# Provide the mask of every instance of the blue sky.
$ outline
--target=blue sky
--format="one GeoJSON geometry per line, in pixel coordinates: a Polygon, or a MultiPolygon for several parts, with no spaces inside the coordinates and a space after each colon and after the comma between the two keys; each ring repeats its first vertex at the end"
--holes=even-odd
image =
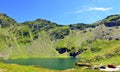
{"type": "Polygon", "coordinates": [[[32,20],[34,20],[38,18],[46,19],[59,24],[66,24],[83,23],[92,23],[99,20],[103,19],[109,15],[116,14],[120,14],[120,0],[1,0],[0,5],[0,12],[5,13],[9,16],[16,20],[18,22],[22,22],[32,20]]]}

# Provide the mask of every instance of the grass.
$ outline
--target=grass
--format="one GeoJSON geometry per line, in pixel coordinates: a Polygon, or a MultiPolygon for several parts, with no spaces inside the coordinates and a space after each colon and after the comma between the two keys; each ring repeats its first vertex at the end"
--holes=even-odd
{"type": "MultiPolygon", "coordinates": [[[[78,49],[81,47],[84,42],[86,42],[86,40],[88,40],[93,37],[93,31],[88,30],[90,29],[87,29],[83,30],[79,30],[81,31],[77,30],[79,31],[73,30],[71,30],[69,35],[67,37],[66,35],[64,39],[58,39],[55,43],[55,47],[59,47],[57,48],[64,47],[70,48],[74,47],[78,49]],[[87,31],[85,34],[84,31],[87,31]]],[[[91,28],[91,30],[92,30],[92,29],[91,28]]]]}
{"type": "Polygon", "coordinates": [[[115,15],[113,16],[111,16],[106,19],[107,22],[109,22],[113,20],[114,19],[118,18],[120,16],[115,15]]]}
{"type": "Polygon", "coordinates": [[[14,64],[5,64],[0,62],[0,71],[3,72],[100,72],[97,70],[92,70],[81,68],[72,69],[62,70],[53,70],[40,67],[30,66],[25,66],[14,64]]]}
{"type": "MultiPolygon", "coordinates": [[[[0,57],[2,60],[2,57],[7,59],[8,58],[12,59],[19,58],[51,58],[55,57],[60,58],[65,58],[69,57],[68,53],[60,54],[55,51],[55,48],[59,48],[66,47],[70,49],[73,47],[77,49],[76,50],[83,48],[87,48],[87,51],[86,51],[77,56],[83,59],[83,61],[90,60],[94,65],[105,64],[105,65],[110,64],[119,65],[120,63],[119,56],[120,58],[120,40],[106,40],[103,38],[108,36],[119,37],[120,35],[120,27],[106,27],[103,25],[93,28],[87,28],[83,30],[70,30],[68,25],[64,26],[58,26],[48,27],[51,28],[47,30],[43,28],[40,32],[39,29],[33,27],[39,26],[38,27],[46,25],[45,27],[50,25],[49,22],[50,21],[42,20],[41,19],[38,21],[30,22],[31,25],[34,24],[32,27],[33,28],[29,28],[30,25],[22,25],[16,24],[15,27],[9,26],[8,26],[4,28],[0,28],[0,57]],[[67,34],[68,30],[70,31],[69,35],[65,35],[63,39],[56,39],[54,40],[56,41],[51,41],[51,37],[52,38],[54,39],[54,31],[59,38],[59,33],[61,35],[67,34]],[[91,43],[87,43],[88,39],[89,40],[93,41],[91,43]],[[34,39],[35,36],[38,36],[38,38],[34,39]],[[30,40],[31,42],[29,43],[25,43],[30,40]],[[53,35],[50,36],[51,33],[53,33],[53,35]],[[96,38],[102,38],[100,39],[94,39],[96,38]],[[23,41],[23,43],[20,42],[23,41]],[[93,47],[93,52],[92,50],[93,47]],[[97,49],[99,50],[94,50],[97,49]],[[107,32],[107,36],[106,34],[107,32]]],[[[59,72],[59,71],[47,69],[39,67],[28,66],[24,66],[13,64],[8,64],[0,63],[0,72],[2,68],[2,70],[8,72],[59,72]]],[[[17,23],[12,19],[6,16],[2,15],[1,18],[2,19],[4,24],[13,25],[11,24],[17,23]]],[[[78,68],[74,70],[64,70],[61,72],[89,72],[95,72],[92,70],[90,70],[82,68],[78,68]]],[[[115,15],[116,16],[111,16],[106,19],[106,22],[114,21],[115,20],[119,21],[119,16],[115,15]]],[[[97,72],[99,71],[94,71],[97,72]]]]}
{"type": "Polygon", "coordinates": [[[0,63],[0,71],[2,68],[3,72],[59,72],[56,70],[52,70],[39,67],[29,66],[25,66],[14,64],[8,64],[0,63]]]}
{"type": "Polygon", "coordinates": [[[116,66],[120,65],[120,60],[119,62],[120,55],[117,55],[113,57],[106,59],[108,58],[104,59],[101,59],[103,60],[93,62],[93,64],[98,65],[102,64],[103,65],[110,65],[108,64],[116,65],[116,66]]]}
{"type": "Polygon", "coordinates": [[[120,59],[119,61],[120,55],[119,51],[120,53],[120,40],[110,40],[112,41],[106,40],[97,40],[91,43],[91,47],[90,48],[89,47],[87,51],[79,55],[79,57],[81,57],[82,58],[80,62],[88,62],[92,64],[93,66],[100,65],[106,65],[106,66],[110,64],[117,66],[120,65],[120,59]],[[92,47],[96,47],[100,48],[100,50],[96,52],[92,52],[91,49],[92,47]]]}

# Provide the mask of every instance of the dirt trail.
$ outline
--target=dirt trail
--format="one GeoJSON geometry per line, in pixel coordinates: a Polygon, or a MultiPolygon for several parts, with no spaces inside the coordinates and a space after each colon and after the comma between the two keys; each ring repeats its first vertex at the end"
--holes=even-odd
{"type": "Polygon", "coordinates": [[[0,72],[6,72],[8,70],[4,69],[1,69],[0,67],[0,72]]]}

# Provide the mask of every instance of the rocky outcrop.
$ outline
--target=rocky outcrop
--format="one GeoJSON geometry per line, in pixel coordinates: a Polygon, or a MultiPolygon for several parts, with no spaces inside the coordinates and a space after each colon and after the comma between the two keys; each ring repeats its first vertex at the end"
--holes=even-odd
{"type": "Polygon", "coordinates": [[[120,22],[112,21],[110,22],[104,22],[104,25],[108,27],[119,26],[120,26],[120,22]]]}

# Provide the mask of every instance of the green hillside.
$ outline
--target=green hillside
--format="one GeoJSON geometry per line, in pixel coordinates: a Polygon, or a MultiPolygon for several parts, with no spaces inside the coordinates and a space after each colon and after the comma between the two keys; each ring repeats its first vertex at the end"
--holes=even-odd
{"type": "MultiPolygon", "coordinates": [[[[113,15],[109,16],[102,20],[94,23],[92,24],[87,24],[81,23],[66,25],[60,25],[50,21],[44,19],[40,19],[40,18],[33,21],[27,21],[22,23],[18,23],[13,19],[6,15],[1,13],[0,16],[0,58],[3,59],[25,58],[54,58],[78,57],[83,59],[83,61],[91,61],[89,62],[98,61],[103,62],[106,60],[118,59],[118,58],[120,54],[120,15],[113,15]]],[[[112,62],[115,63],[117,63],[116,62],[112,62]]],[[[119,64],[120,62],[117,62],[119,64]]]]}

